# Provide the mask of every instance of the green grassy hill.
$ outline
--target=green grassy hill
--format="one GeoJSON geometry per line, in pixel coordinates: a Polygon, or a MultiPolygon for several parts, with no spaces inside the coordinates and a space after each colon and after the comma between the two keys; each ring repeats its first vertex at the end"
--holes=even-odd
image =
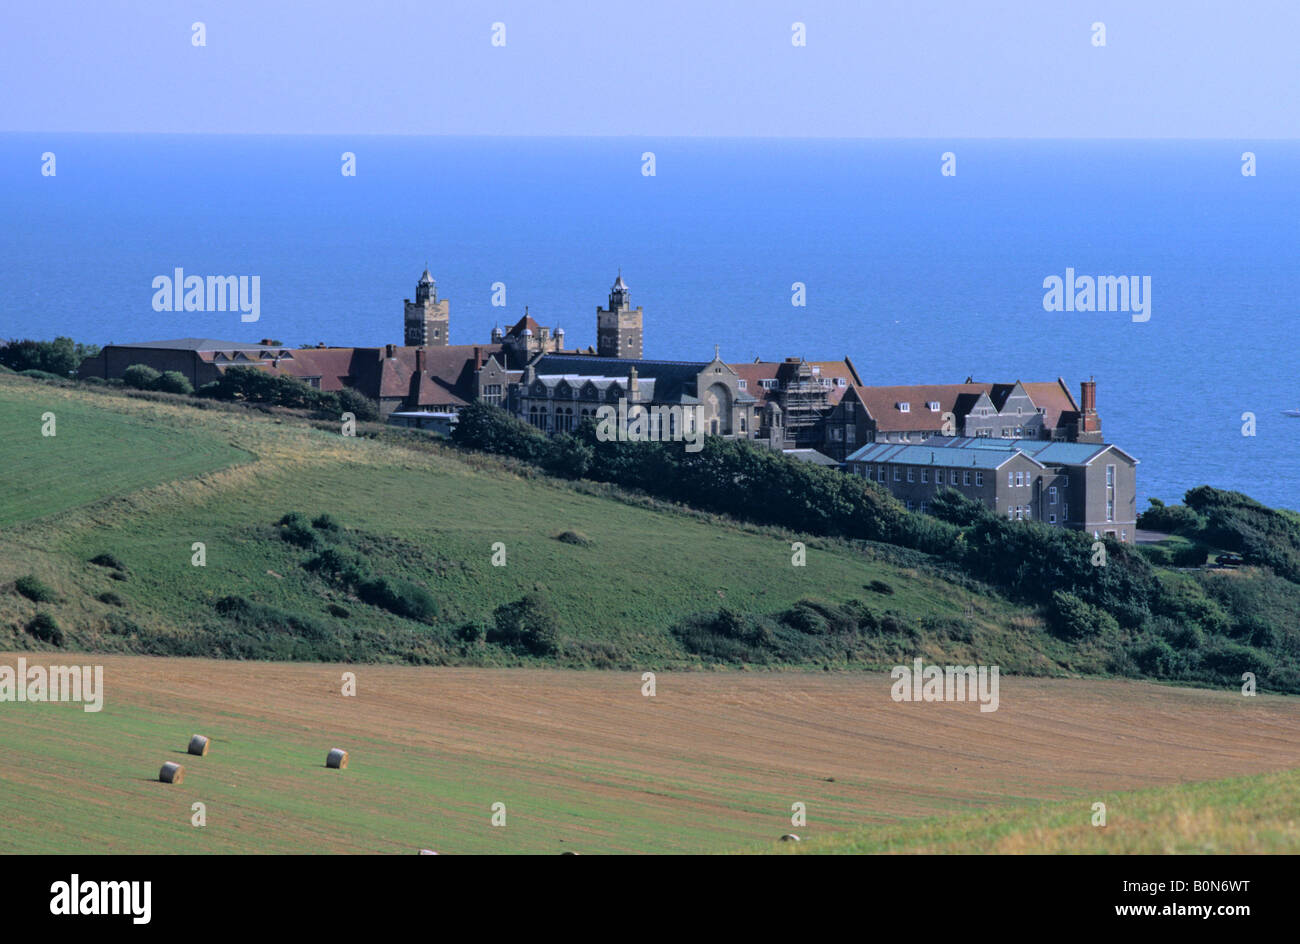
{"type": "Polygon", "coordinates": [[[1094,668],[1086,655],[1046,633],[1032,612],[929,564],[925,556],[889,547],[807,538],[807,566],[791,566],[793,536],[627,496],[610,487],[559,482],[501,460],[314,429],[297,417],[148,400],[0,375],[3,436],[0,452],[7,473],[0,536],[0,648],[44,647],[30,627],[40,612],[58,624],[66,647],[181,655],[506,664],[535,658],[477,639],[463,626],[491,624],[493,609],[537,591],[556,614],[562,645],[546,660],[570,665],[643,666],[699,663],[670,630],[684,619],[724,608],[745,614],[774,614],[810,597],[826,610],[855,599],[891,618],[892,632],[856,642],[850,650],[821,647],[790,662],[884,665],[916,655],[999,663],[1008,671],[1056,672],[1094,668]],[[374,575],[427,588],[438,605],[437,617],[420,621],[358,599],[355,589],[304,566],[327,545],[364,560],[374,575]],[[288,512],[329,516],[342,530],[319,532],[315,551],[286,541],[278,522],[288,512]],[[39,603],[16,591],[14,581],[28,574],[46,586],[54,599],[39,603]],[[47,410],[58,416],[58,437],[43,440],[38,419],[47,410]],[[194,543],[205,546],[206,566],[192,566],[194,543]],[[493,548],[504,544],[505,566],[492,566],[493,548]]]}
{"type": "Polygon", "coordinates": [[[1093,799],[989,810],[979,813],[877,825],[774,847],[765,843],[760,851],[793,854],[952,854],[1296,854],[1300,846],[1300,770],[1100,795],[1093,799]],[[1093,826],[1093,802],[1106,803],[1106,826],[1093,826]]]}

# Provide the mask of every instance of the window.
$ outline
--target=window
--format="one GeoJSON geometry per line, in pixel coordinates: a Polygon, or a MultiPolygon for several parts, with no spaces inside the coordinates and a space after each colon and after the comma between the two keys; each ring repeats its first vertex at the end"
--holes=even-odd
{"type": "Polygon", "coordinates": [[[747,390],[747,379],[741,378],[738,382],[738,388],[742,390],[747,390]]]}
{"type": "Polygon", "coordinates": [[[1015,511],[1014,507],[1008,506],[1008,520],[1014,520],[1015,511]]]}
{"type": "Polygon", "coordinates": [[[983,475],[982,471],[977,471],[975,477],[975,482],[976,486],[983,486],[983,475]]]}
{"type": "Polygon", "coordinates": [[[940,403],[937,401],[931,401],[928,403],[928,407],[931,412],[939,412],[940,408],[940,403]]]}
{"type": "Polygon", "coordinates": [[[1121,540],[1127,542],[1127,529],[1121,529],[1121,540]]]}
{"type": "Polygon", "coordinates": [[[1024,518],[1028,519],[1032,518],[1032,506],[1027,504],[1024,508],[1024,518]]]}
{"type": "Polygon", "coordinates": [[[1054,513],[1049,515],[1049,523],[1053,525],[1057,524],[1057,515],[1054,513]]]}
{"type": "Polygon", "coordinates": [[[1024,438],[1024,428],[1018,425],[1015,429],[1015,438],[1024,438]]]}
{"type": "Polygon", "coordinates": [[[928,502],[922,501],[920,504],[920,512],[924,514],[928,512],[928,502]]]}
{"type": "Polygon", "coordinates": [[[913,511],[913,503],[910,499],[906,501],[906,510],[909,512],[913,511]]]}
{"type": "Polygon", "coordinates": [[[1015,487],[1022,487],[1023,483],[1023,473],[1018,471],[1017,471],[1015,475],[1015,487]]]}
{"type": "Polygon", "coordinates": [[[834,427],[830,429],[831,435],[831,440],[834,442],[838,442],[843,440],[843,429],[839,427],[834,427]]]}
{"type": "Polygon", "coordinates": [[[837,377],[833,379],[836,386],[841,387],[847,386],[846,378],[842,377],[837,377]]]}
{"type": "Polygon", "coordinates": [[[739,417],[740,431],[742,433],[747,432],[747,418],[743,415],[739,417]]]}
{"type": "Polygon", "coordinates": [[[885,466],[881,465],[883,466],[879,466],[878,473],[879,471],[878,481],[882,483],[886,481],[886,475],[885,466]]]}
{"type": "Polygon", "coordinates": [[[1016,519],[1020,521],[1023,517],[1023,506],[1016,506],[1016,519]]]}
{"type": "Polygon", "coordinates": [[[936,485],[943,484],[944,474],[942,470],[935,470],[935,481],[936,485]]]}
{"type": "Polygon", "coordinates": [[[1115,483],[1115,465],[1106,465],[1106,487],[1114,487],[1115,483]]]}
{"type": "Polygon", "coordinates": [[[907,470],[906,479],[908,483],[912,483],[914,480],[914,470],[912,467],[908,467],[907,470]]]}
{"type": "Polygon", "coordinates": [[[904,402],[897,403],[897,406],[900,412],[906,413],[910,412],[910,402],[904,402]]]}
{"type": "Polygon", "coordinates": [[[483,400],[487,403],[493,405],[500,405],[502,401],[502,384],[488,384],[483,386],[483,400]]]}
{"type": "Polygon", "coordinates": [[[843,403],[845,417],[852,419],[855,415],[854,409],[855,405],[852,401],[843,403]]]}
{"type": "Polygon", "coordinates": [[[929,474],[929,470],[923,468],[921,471],[921,484],[928,484],[929,474]]]}
{"type": "Polygon", "coordinates": [[[901,482],[901,470],[897,468],[894,468],[893,473],[893,482],[901,482]]]}
{"type": "Polygon", "coordinates": [[[1056,486],[1050,486],[1049,489],[1049,504],[1057,504],[1057,493],[1058,491],[1056,486]]]}
{"type": "Polygon", "coordinates": [[[1001,438],[1010,438],[1011,434],[1011,427],[1001,427],[1001,438]]]}
{"type": "Polygon", "coordinates": [[[1014,474],[1012,470],[1008,470],[1007,477],[1007,483],[1008,487],[1013,487],[1014,483],[1014,474]]]}
{"type": "Polygon", "coordinates": [[[856,429],[852,426],[847,426],[845,429],[845,441],[849,444],[854,444],[856,440],[856,429]]]}
{"type": "Polygon", "coordinates": [[[971,475],[970,471],[963,471],[963,485],[968,486],[970,485],[971,475]]]}
{"type": "Polygon", "coordinates": [[[760,386],[764,389],[770,390],[777,388],[777,381],[774,379],[762,379],[760,382],[760,386]]]}
{"type": "Polygon", "coordinates": [[[1106,522],[1114,522],[1114,499],[1108,499],[1106,503],[1106,522]]]}

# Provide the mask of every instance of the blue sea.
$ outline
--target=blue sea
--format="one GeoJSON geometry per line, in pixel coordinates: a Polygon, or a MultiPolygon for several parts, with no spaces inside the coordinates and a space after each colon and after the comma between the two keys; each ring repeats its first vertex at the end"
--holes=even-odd
{"type": "Polygon", "coordinates": [[[1241,490],[1269,504],[1300,508],[1300,423],[1280,411],[1299,406],[1300,142],[747,140],[743,139],[304,137],[0,134],[0,337],[63,336],[103,344],[190,336],[343,345],[401,342],[402,306],[427,263],[451,305],[453,342],[473,343],[528,311],[541,323],[564,328],[570,345],[595,343],[595,314],[620,268],[645,316],[646,357],[707,360],[717,343],[728,360],[851,357],[866,383],[1040,380],[1096,378],[1104,435],[1139,458],[1139,496],[1174,501],[1198,483],[1241,490]],[[236,313],[154,312],[151,282],[179,266],[188,274],[261,276],[261,320],[245,325],[236,313]],[[1151,320],[1136,324],[1127,312],[1045,312],[1043,279],[1075,273],[1151,277],[1151,320]],[[1257,177],[1242,176],[1242,151],[1256,153],[1257,177]],[[956,177],[939,173],[944,151],[956,153],[956,177]],[[794,282],[806,284],[806,308],[790,304],[794,282]],[[356,154],[356,177],[341,174],[342,152],[356,154]],[[55,154],[56,176],[39,173],[45,152],[55,154]],[[1257,435],[1242,436],[1243,413],[1256,416],[1257,435]],[[491,305],[496,282],[506,284],[506,307],[491,305]],[[655,176],[642,175],[644,152],[655,154],[655,176]]]}

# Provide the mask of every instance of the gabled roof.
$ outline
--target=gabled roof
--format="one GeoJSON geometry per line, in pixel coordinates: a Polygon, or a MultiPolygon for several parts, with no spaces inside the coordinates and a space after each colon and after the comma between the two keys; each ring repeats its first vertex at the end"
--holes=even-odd
{"type": "Polygon", "coordinates": [[[636,368],[640,381],[654,380],[654,398],[659,402],[695,403],[698,395],[695,386],[697,377],[709,364],[698,362],[665,361],[552,353],[541,355],[531,363],[537,375],[568,375],[583,378],[615,379],[626,388],[632,367],[636,368]]]}
{"type": "Polygon", "coordinates": [[[944,413],[951,412],[958,419],[972,408],[981,395],[993,393],[994,384],[979,383],[882,386],[862,386],[856,391],[880,433],[934,430],[942,428],[944,413]],[[931,410],[928,405],[931,401],[938,404],[938,410],[931,410]],[[900,409],[903,403],[909,404],[907,410],[900,409]]]}
{"type": "Polygon", "coordinates": [[[1113,451],[1136,463],[1137,459],[1113,444],[1030,440],[1012,440],[987,437],[953,437],[933,436],[921,444],[872,443],[858,450],[845,461],[892,462],[921,465],[934,464],[958,466],[971,466],[971,456],[979,457],[976,464],[996,468],[1019,453],[1041,466],[1087,465],[1106,452],[1113,451]],[[958,457],[937,462],[926,460],[929,455],[958,457]]]}
{"type": "MultiPolygon", "coordinates": [[[[779,390],[766,388],[762,384],[763,380],[775,381],[780,388],[794,378],[801,362],[800,358],[788,358],[781,361],[760,361],[727,364],[746,382],[746,392],[750,394],[762,405],[779,390]]],[[[852,362],[847,357],[838,361],[806,361],[810,368],[817,368],[815,375],[830,382],[827,388],[829,403],[834,406],[848,389],[861,384],[861,380],[852,362]],[[836,378],[843,378],[845,384],[839,385],[835,383],[836,378]]]]}
{"type": "Polygon", "coordinates": [[[874,443],[863,447],[847,457],[846,462],[873,462],[935,467],[992,470],[998,469],[1017,456],[1021,456],[1038,465],[1044,465],[1022,449],[947,448],[936,442],[941,437],[935,437],[923,444],[906,444],[874,443]]]}

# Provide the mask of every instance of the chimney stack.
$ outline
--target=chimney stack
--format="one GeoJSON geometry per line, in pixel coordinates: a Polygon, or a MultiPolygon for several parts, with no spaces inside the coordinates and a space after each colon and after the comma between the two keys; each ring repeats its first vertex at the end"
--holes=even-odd
{"type": "Polygon", "coordinates": [[[639,399],[638,390],[638,373],[636,367],[632,366],[630,370],[628,385],[628,398],[629,402],[635,402],[639,399]]]}
{"type": "Polygon", "coordinates": [[[1081,383],[1081,408],[1083,412],[1095,412],[1096,406],[1096,386],[1095,379],[1091,379],[1081,383]]]}
{"type": "Polygon", "coordinates": [[[1101,442],[1101,428],[1100,419],[1096,409],[1096,383],[1094,377],[1081,383],[1081,393],[1080,414],[1077,437],[1080,441],[1093,442],[1101,442]]]}
{"type": "Polygon", "coordinates": [[[396,350],[396,346],[390,343],[385,345],[385,354],[386,358],[391,359],[395,358],[396,350]]]}
{"type": "Polygon", "coordinates": [[[422,375],[425,371],[425,358],[426,352],[424,347],[417,348],[416,357],[416,370],[417,374],[422,375]]]}

